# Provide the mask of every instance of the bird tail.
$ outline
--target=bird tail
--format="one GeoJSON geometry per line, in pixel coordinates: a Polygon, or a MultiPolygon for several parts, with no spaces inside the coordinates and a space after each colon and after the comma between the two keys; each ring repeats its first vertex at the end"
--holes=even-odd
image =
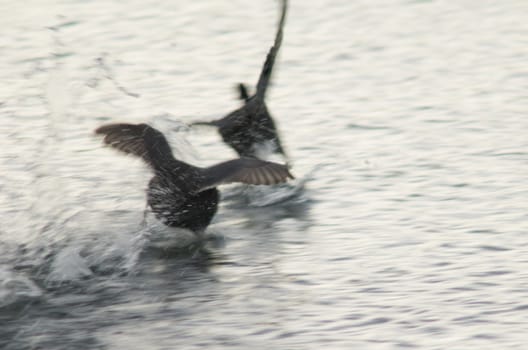
{"type": "Polygon", "coordinates": [[[237,86],[237,87],[239,94],[239,99],[247,102],[249,99],[250,98],[249,93],[247,87],[244,83],[239,83],[237,86]]]}

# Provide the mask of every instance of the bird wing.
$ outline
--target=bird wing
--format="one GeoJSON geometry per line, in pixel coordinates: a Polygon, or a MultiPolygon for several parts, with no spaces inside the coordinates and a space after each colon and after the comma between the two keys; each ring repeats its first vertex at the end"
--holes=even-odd
{"type": "Polygon", "coordinates": [[[104,135],[103,142],[108,145],[118,150],[127,154],[132,154],[141,157],[147,163],[155,169],[162,168],[164,164],[175,161],[169,144],[163,134],[159,131],[146,124],[137,124],[115,123],[101,126],[95,130],[96,134],[104,135]]]}
{"type": "Polygon", "coordinates": [[[254,158],[246,158],[244,157],[220,163],[210,167],[201,169],[202,179],[200,186],[200,191],[220,185],[237,182],[242,183],[256,185],[271,185],[285,182],[289,179],[295,179],[289,171],[287,166],[254,158]]]}
{"type": "Polygon", "coordinates": [[[271,77],[272,71],[276,56],[280,48],[282,42],[283,34],[283,28],[285,20],[287,9],[287,0],[282,0],[282,12],[277,31],[275,39],[274,44],[270,49],[268,53],[262,70],[258,81],[257,86],[256,96],[263,99],[268,85],[271,77]]]}

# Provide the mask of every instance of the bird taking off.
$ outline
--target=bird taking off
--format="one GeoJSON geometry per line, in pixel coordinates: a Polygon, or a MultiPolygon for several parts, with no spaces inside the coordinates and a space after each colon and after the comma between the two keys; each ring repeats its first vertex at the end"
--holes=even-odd
{"type": "Polygon", "coordinates": [[[250,95],[246,86],[243,84],[238,84],[239,97],[244,103],[241,107],[233,111],[222,118],[217,120],[206,122],[196,122],[191,125],[205,125],[217,127],[220,134],[224,142],[231,147],[242,157],[257,157],[260,146],[272,143],[273,152],[278,153],[286,157],[286,155],[280,140],[275,123],[269,112],[265,102],[265,96],[271,77],[276,57],[281,45],[283,36],[283,30],[287,9],[287,0],[282,0],[282,11],[274,43],[268,53],[256,86],[255,94],[250,95]]]}
{"type": "Polygon", "coordinates": [[[103,143],[124,153],[140,157],[148,164],[154,173],[154,177],[150,180],[147,191],[147,204],[158,219],[168,226],[190,229],[195,232],[203,232],[211,221],[217,210],[219,199],[219,193],[216,187],[223,184],[234,183],[243,183],[253,185],[271,185],[285,182],[293,177],[285,165],[261,160],[254,158],[240,158],[227,161],[208,167],[197,167],[176,159],[165,136],[158,130],[146,124],[134,124],[119,123],[105,125],[96,129],[95,133],[104,136],[103,143]]]}

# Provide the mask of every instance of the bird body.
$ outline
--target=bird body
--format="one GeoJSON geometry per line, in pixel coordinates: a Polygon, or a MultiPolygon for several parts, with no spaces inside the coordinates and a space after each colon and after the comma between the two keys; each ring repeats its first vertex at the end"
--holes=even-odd
{"type": "Polygon", "coordinates": [[[277,135],[277,129],[273,120],[270,115],[266,105],[253,96],[240,108],[234,111],[224,118],[217,121],[218,130],[225,143],[231,147],[242,157],[254,157],[258,155],[259,148],[267,142],[271,142],[275,151],[281,154],[285,153],[277,135]]]}
{"type": "Polygon", "coordinates": [[[171,177],[156,175],[149,182],[147,193],[147,203],[158,220],[168,226],[188,229],[195,232],[199,232],[204,231],[209,224],[216,213],[220,197],[219,192],[216,188],[209,189],[199,192],[187,192],[171,181],[171,177]]]}

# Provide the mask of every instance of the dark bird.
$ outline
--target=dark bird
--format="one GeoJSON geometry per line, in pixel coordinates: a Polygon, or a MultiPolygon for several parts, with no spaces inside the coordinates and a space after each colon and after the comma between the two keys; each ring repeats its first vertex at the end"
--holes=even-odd
{"type": "Polygon", "coordinates": [[[122,152],[141,157],[150,167],[154,173],[154,177],[150,180],[147,191],[147,204],[158,219],[168,226],[189,229],[198,233],[203,232],[211,221],[217,210],[219,199],[218,185],[236,182],[255,185],[270,185],[286,182],[288,178],[294,179],[286,166],[253,158],[240,158],[220,163],[210,167],[203,168],[194,166],[174,158],[170,145],[162,133],[146,124],[122,124],[118,123],[101,126],[95,130],[96,134],[104,135],[104,143],[122,152]]]}
{"type": "Polygon", "coordinates": [[[190,125],[207,125],[217,127],[219,132],[222,137],[224,142],[230,146],[242,157],[256,157],[259,146],[271,142],[275,152],[286,156],[283,148],[274,122],[269,112],[265,102],[265,96],[271,76],[274,63],[282,41],[285,18],[287,10],[287,0],[283,0],[282,5],[282,12],[275,39],[274,44],[269,51],[258,81],[255,94],[250,96],[245,85],[240,83],[238,86],[240,99],[244,101],[244,105],[220,119],[207,122],[196,122],[190,125]]]}

